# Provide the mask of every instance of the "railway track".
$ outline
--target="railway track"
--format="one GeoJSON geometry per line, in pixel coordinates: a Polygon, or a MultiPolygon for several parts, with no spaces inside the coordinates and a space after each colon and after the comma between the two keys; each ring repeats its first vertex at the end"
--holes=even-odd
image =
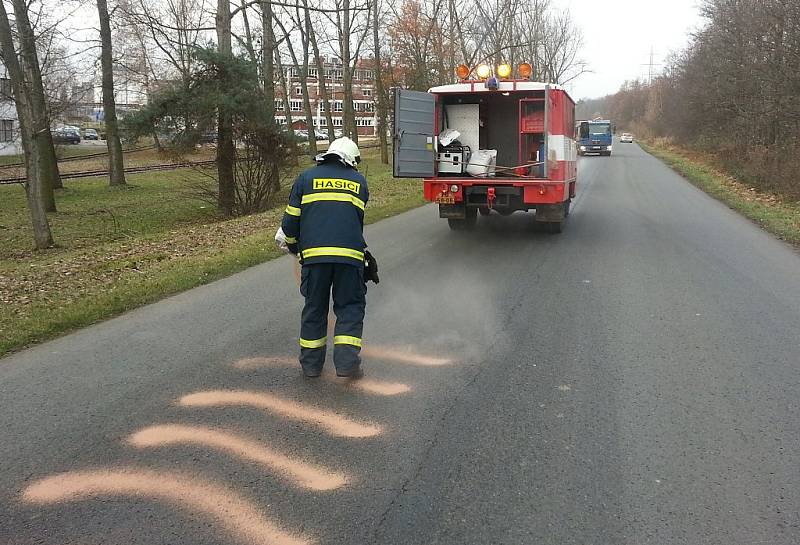
{"type": "MultiPolygon", "coordinates": [[[[78,155],[59,159],[58,164],[108,156],[108,152],[105,151],[83,155],[78,155]]],[[[155,146],[146,146],[144,147],[123,150],[123,155],[155,149],[155,146]]],[[[0,170],[5,169],[25,167],[24,161],[13,163],[11,163],[0,165],[0,170]]]]}
{"type": "MultiPolygon", "coordinates": [[[[124,169],[126,174],[152,171],[169,170],[185,168],[211,166],[215,164],[215,160],[207,160],[205,161],[197,161],[170,163],[137,167],[128,167],[124,169]]],[[[70,173],[61,173],[61,180],[108,176],[108,169],[100,169],[102,170],[82,171],[70,173]]],[[[11,177],[0,178],[0,185],[8,185],[20,183],[25,183],[27,176],[15,176],[11,177]]],[[[83,156],[71,157],[66,159],[62,159],[59,163],[68,162],[106,155],[108,153],[101,153],[83,156]]],[[[20,167],[24,166],[25,163],[13,164],[0,166],[0,172],[3,168],[20,167]]],[[[379,144],[360,145],[360,149],[367,149],[378,148],[379,144]]],[[[129,152],[142,151],[148,149],[152,149],[152,147],[147,147],[127,151],[129,152]]],[[[325,151],[321,149],[318,151],[325,151]]]]}
{"type": "MultiPolygon", "coordinates": [[[[199,161],[170,163],[137,167],[128,167],[124,169],[126,174],[153,171],[169,170],[185,168],[209,166],[215,164],[215,160],[207,160],[205,161],[199,161]]],[[[84,171],[69,173],[61,173],[61,180],[82,178],[99,177],[108,175],[108,169],[102,169],[102,170],[84,171]]],[[[18,176],[16,177],[0,178],[0,185],[7,185],[26,182],[27,176],[18,176]]]]}

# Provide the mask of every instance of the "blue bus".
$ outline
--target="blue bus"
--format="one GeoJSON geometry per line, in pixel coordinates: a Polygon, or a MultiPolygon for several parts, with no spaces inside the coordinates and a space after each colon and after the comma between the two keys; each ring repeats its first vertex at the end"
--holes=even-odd
{"type": "Polygon", "coordinates": [[[576,140],[578,151],[578,155],[595,154],[606,156],[612,155],[613,133],[613,125],[610,120],[594,119],[596,120],[583,121],[579,122],[576,127],[576,140]]]}

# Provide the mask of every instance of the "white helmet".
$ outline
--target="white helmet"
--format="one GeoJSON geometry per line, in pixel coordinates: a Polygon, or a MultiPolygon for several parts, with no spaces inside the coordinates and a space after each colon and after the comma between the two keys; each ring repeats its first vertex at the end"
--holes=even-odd
{"type": "Polygon", "coordinates": [[[357,165],[361,160],[360,152],[357,144],[347,137],[341,137],[334,140],[329,146],[328,150],[316,156],[316,162],[322,162],[327,156],[335,156],[345,164],[353,168],[357,168],[357,165]]]}

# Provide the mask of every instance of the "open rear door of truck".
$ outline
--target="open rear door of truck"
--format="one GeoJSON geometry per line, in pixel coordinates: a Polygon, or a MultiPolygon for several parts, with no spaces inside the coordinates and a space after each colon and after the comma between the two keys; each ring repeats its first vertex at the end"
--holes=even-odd
{"type": "Polygon", "coordinates": [[[432,177],[434,173],[435,148],[434,144],[435,100],[432,94],[424,92],[396,89],[394,99],[394,130],[393,141],[394,167],[393,171],[394,177],[403,178],[432,177]]]}

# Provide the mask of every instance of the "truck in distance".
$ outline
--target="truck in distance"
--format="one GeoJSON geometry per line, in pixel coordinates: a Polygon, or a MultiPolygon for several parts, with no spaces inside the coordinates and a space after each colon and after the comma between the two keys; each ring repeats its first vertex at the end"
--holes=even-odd
{"type": "Polygon", "coordinates": [[[603,156],[611,156],[613,148],[613,125],[610,120],[596,119],[595,120],[583,121],[578,122],[576,126],[576,135],[579,155],[596,154],[603,156]]]}

